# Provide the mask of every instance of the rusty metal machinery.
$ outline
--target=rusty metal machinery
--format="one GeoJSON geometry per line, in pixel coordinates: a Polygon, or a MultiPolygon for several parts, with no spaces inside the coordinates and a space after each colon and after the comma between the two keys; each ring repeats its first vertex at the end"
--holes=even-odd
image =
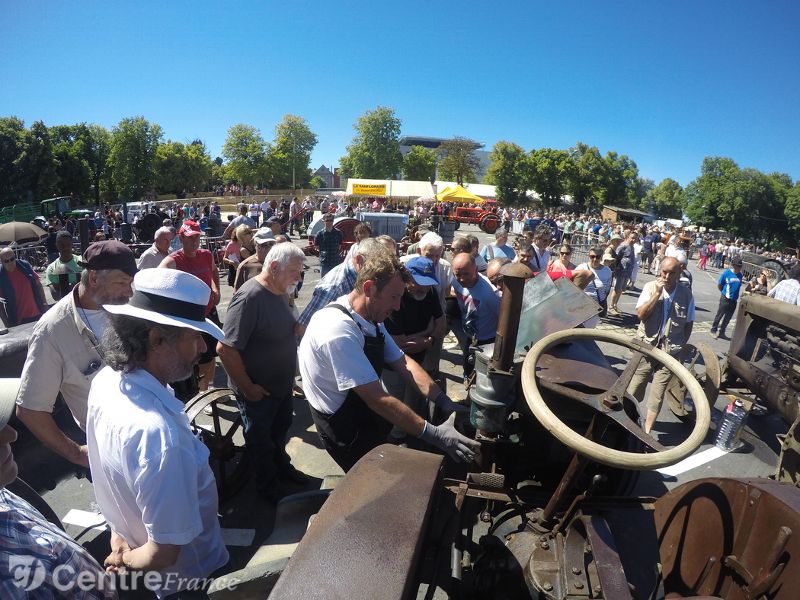
{"type": "MultiPolygon", "coordinates": [[[[511,264],[503,268],[504,289],[495,344],[475,349],[476,380],[469,391],[470,416],[460,427],[482,444],[476,463],[469,466],[434,462],[427,453],[381,446],[363,458],[330,496],[270,597],[345,598],[349,597],[574,600],[616,600],[686,598],[717,600],[794,600],[799,573],[800,489],[789,483],[712,479],[682,485],[661,498],[630,496],[630,483],[638,470],[677,462],[701,442],[709,425],[710,407],[707,396],[719,382],[715,361],[700,348],[689,362],[689,371],[665,353],[618,334],[572,328],[596,312],[596,307],[573,283],[534,277],[523,265],[511,264]],[[667,365],[678,378],[672,393],[684,408],[687,391],[697,417],[687,441],[672,449],[664,448],[641,430],[637,406],[626,390],[638,363],[647,355],[667,365]],[[634,352],[621,369],[612,369],[597,341],[621,343],[634,352]]],[[[777,356],[792,355],[792,339],[772,331],[777,356]]],[[[800,444],[788,445],[795,460],[800,444]]],[[[763,353],[775,361],[765,340],[763,353]]]]}
{"type": "Polygon", "coordinates": [[[788,424],[792,424],[798,417],[798,404],[800,400],[800,311],[796,306],[764,296],[750,295],[741,300],[738,308],[736,324],[728,352],[726,382],[730,388],[738,379],[754,394],[783,417],[788,424]]]}

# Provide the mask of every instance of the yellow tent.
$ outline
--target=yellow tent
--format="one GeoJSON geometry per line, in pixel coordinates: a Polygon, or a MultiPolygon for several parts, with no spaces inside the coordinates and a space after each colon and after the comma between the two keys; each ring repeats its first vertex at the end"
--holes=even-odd
{"type": "Polygon", "coordinates": [[[447,188],[435,196],[439,202],[466,202],[479,204],[486,202],[483,198],[471,193],[461,186],[456,184],[456,186],[447,188]]]}

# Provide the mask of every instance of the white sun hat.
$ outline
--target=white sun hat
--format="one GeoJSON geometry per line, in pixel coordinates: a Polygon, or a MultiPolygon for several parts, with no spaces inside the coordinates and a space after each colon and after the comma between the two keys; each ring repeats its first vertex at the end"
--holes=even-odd
{"type": "Polygon", "coordinates": [[[224,339],[224,332],[215,324],[204,317],[211,291],[204,282],[192,274],[175,269],[162,268],[140,270],[135,276],[133,281],[134,293],[127,305],[103,305],[104,309],[113,314],[124,315],[145,320],[164,325],[189,328],[209,334],[218,340],[224,339]]]}

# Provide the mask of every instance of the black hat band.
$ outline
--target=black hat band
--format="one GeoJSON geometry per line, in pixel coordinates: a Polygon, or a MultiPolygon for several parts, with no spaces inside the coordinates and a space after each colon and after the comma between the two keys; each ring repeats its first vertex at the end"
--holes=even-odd
{"type": "Polygon", "coordinates": [[[204,321],[206,306],[180,300],[146,292],[140,290],[136,290],[128,304],[133,307],[158,313],[167,316],[183,318],[194,321],[204,321]]]}

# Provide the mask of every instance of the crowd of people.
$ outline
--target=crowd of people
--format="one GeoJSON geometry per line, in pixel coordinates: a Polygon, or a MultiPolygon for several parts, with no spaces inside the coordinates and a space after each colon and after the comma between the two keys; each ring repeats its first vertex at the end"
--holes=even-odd
{"type": "MultiPolygon", "coordinates": [[[[213,386],[218,358],[242,416],[245,444],[254,464],[254,483],[261,498],[273,504],[308,477],[291,464],[286,445],[296,394],[304,395],[322,447],[345,472],[374,447],[387,441],[446,453],[453,461],[472,461],[479,445],[455,429],[455,415],[470,410],[447,395],[440,370],[443,342],[450,331],[459,343],[465,385],[475,377],[471,348],[495,341],[506,263],[521,263],[535,276],[570,279],[597,304],[597,315],[583,325],[589,327],[621,315],[620,296],[635,285],[638,270],[657,275],[642,287],[635,307],[638,338],[679,358],[693,330],[695,307],[688,261],[692,249],[699,251],[698,268],[706,268],[712,243],[641,225],[612,224],[589,218],[502,209],[503,221],[523,220],[522,232],[511,240],[510,227],[497,229],[493,243],[482,246],[472,234],[456,237],[448,249],[439,233],[427,232],[401,257],[394,239],[374,236],[365,222],[356,229],[357,244],[343,257],[340,232],[332,227],[340,204],[322,205],[324,228],[314,241],[320,253],[320,278],[304,308],[296,304],[307,258],[291,240],[291,221],[304,215],[304,202],[294,199],[287,207],[242,205],[224,233],[230,238],[223,261],[228,283],[234,290],[223,323],[216,309],[222,296],[220,272],[209,251],[200,247],[202,215],[215,207],[180,206],[179,223],[169,218],[137,261],[130,247],[114,239],[94,242],[78,259],[72,253],[72,234],[65,227],[56,234],[56,253],[46,275],[54,305],[49,307],[39,277],[9,249],[0,250],[0,288],[9,325],[35,321],[18,390],[13,393],[18,418],[45,447],[91,475],[98,503],[112,531],[105,571],[158,571],[166,578],[157,595],[187,597],[186,580],[206,580],[225,568],[228,559],[217,519],[218,501],[206,447],[193,434],[173,389],[192,381],[200,391],[213,386]],[[85,437],[74,441],[61,430],[52,415],[59,393],[85,437]],[[573,245],[588,249],[585,261],[573,262],[573,245]]],[[[786,280],[771,288],[766,270],[745,282],[736,242],[721,249],[720,301],[710,334],[722,337],[744,289],[798,305],[800,268],[795,264],[786,280]]],[[[668,376],[662,365],[642,360],[628,390],[645,408],[645,431],[649,433],[658,417],[668,376]]],[[[45,525],[7,490],[0,490],[0,501],[12,517],[41,530],[45,525]]],[[[9,400],[0,393],[0,451],[10,456],[9,400]]],[[[81,554],[79,560],[102,575],[104,569],[81,554]]],[[[11,475],[8,461],[3,460],[1,486],[11,475]]]]}

